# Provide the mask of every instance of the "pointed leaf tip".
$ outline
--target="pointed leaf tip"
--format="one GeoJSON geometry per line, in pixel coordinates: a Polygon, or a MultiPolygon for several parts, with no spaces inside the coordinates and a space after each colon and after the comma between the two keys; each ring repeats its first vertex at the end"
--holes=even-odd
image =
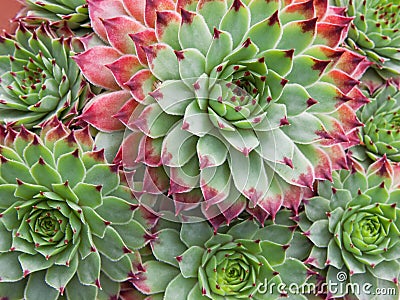
{"type": "Polygon", "coordinates": [[[187,24],[191,24],[193,22],[193,18],[194,18],[196,14],[186,10],[182,8],[181,7],[182,24],[187,23],[187,24]]]}

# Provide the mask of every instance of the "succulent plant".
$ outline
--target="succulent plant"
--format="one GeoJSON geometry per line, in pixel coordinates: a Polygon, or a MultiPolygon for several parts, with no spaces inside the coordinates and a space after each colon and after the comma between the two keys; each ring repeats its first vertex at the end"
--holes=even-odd
{"type": "Polygon", "coordinates": [[[400,117],[399,113],[400,107],[400,94],[399,85],[391,81],[384,82],[374,81],[365,76],[365,95],[372,101],[366,105],[357,112],[359,118],[365,125],[359,132],[361,144],[351,148],[354,157],[360,161],[367,165],[376,160],[384,155],[392,162],[400,162],[400,117]]]}
{"type": "Polygon", "coordinates": [[[400,75],[400,58],[399,54],[400,46],[400,20],[398,12],[400,5],[400,1],[396,0],[392,1],[372,0],[359,1],[345,0],[334,0],[336,5],[347,8],[346,12],[348,17],[353,17],[354,21],[350,27],[347,40],[347,44],[354,50],[368,57],[371,61],[375,63],[376,68],[382,76],[386,78],[400,75]]]}
{"type": "Polygon", "coordinates": [[[355,296],[360,299],[378,299],[375,294],[376,288],[395,288],[396,294],[384,299],[398,299],[398,282],[400,274],[400,212],[399,165],[391,165],[384,155],[370,166],[366,171],[352,158],[348,158],[349,170],[342,170],[333,174],[333,182],[319,182],[318,195],[305,202],[305,212],[300,215],[300,227],[313,245],[312,250],[306,262],[326,273],[326,283],[336,284],[336,291],[328,291],[334,297],[339,297],[350,291],[346,285],[350,283],[359,285],[360,291],[355,290],[355,296]],[[362,288],[364,283],[369,283],[369,289],[362,288]]]}
{"type": "Polygon", "coordinates": [[[73,53],[71,39],[57,38],[47,24],[43,24],[32,32],[28,30],[21,22],[14,36],[7,35],[0,38],[0,71],[1,75],[0,92],[0,123],[12,123],[18,126],[23,124],[27,128],[34,127],[56,115],[64,122],[70,121],[82,107],[91,94],[88,83],[84,80],[78,67],[71,57],[73,53]]]}
{"type": "MultiPolygon", "coordinates": [[[[294,233],[293,228],[287,224],[281,225],[269,223],[262,228],[253,220],[237,220],[230,226],[222,226],[215,233],[208,222],[188,223],[172,226],[167,222],[159,226],[150,244],[151,248],[149,257],[143,256],[142,272],[138,273],[135,278],[130,280],[135,288],[121,294],[121,299],[142,299],[139,294],[149,295],[149,299],[163,299],[186,300],[209,299],[215,300],[228,299],[276,299],[282,296],[276,287],[279,284],[288,286],[295,283],[300,288],[311,274],[301,261],[287,255],[294,233]]],[[[286,223],[290,220],[285,211],[284,216],[286,223]]],[[[296,299],[307,299],[300,296],[296,299]]]]}
{"type": "Polygon", "coordinates": [[[128,187],[120,182],[117,166],[106,164],[102,150],[94,151],[92,139],[87,128],[71,132],[57,120],[53,119],[47,122],[42,131],[42,138],[22,127],[18,133],[11,128],[5,134],[5,128],[1,128],[0,169],[0,299],[7,299],[106,299],[117,299],[119,292],[119,282],[129,279],[137,270],[136,266],[140,263],[140,258],[135,250],[144,246],[147,240],[142,215],[128,187]]]}
{"type": "Polygon", "coordinates": [[[32,25],[39,25],[43,22],[50,22],[52,26],[60,27],[61,26],[67,25],[69,29],[76,31],[85,28],[85,29],[90,27],[89,22],[90,22],[88,9],[86,0],[49,0],[43,1],[29,0],[25,0],[25,7],[19,15],[18,19],[32,25]]]}
{"type": "Polygon", "coordinates": [[[338,47],[346,33],[350,19],[337,14],[342,10],[329,7],[327,1],[296,3],[292,1],[280,1],[268,2],[256,0],[249,3],[240,1],[192,1],[176,4],[171,1],[155,1],[144,5],[131,1],[123,1],[124,8],[93,0],[88,2],[95,32],[111,45],[89,47],[75,59],[88,80],[110,90],[93,99],[83,112],[82,119],[102,131],[111,132],[124,128],[117,118],[133,131],[124,141],[124,164],[141,169],[132,180],[134,189],[161,196],[166,193],[175,200],[175,214],[191,210],[201,202],[201,211],[210,219],[224,213],[223,217],[213,223],[218,226],[222,219],[231,220],[247,207],[262,223],[269,214],[273,216],[282,204],[296,210],[306,188],[311,188],[315,179],[330,179],[331,170],[339,167],[345,156],[340,144],[348,141],[348,136],[359,124],[353,110],[364,104],[365,98],[356,87],[358,78],[369,64],[364,57],[338,47]]]}

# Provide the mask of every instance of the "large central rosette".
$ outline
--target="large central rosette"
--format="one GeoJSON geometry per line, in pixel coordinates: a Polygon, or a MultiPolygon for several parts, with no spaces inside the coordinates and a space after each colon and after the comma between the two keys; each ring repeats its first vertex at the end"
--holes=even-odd
{"type": "MultiPolygon", "coordinates": [[[[98,96],[84,112],[82,119],[107,132],[119,127],[106,116],[125,100],[116,116],[128,129],[120,154],[127,170],[134,169],[136,173],[131,179],[133,189],[140,193],[155,195],[163,198],[171,196],[176,214],[190,210],[201,204],[201,212],[211,219],[222,213],[227,221],[231,220],[246,208],[262,222],[269,214],[274,215],[281,205],[296,209],[306,188],[311,188],[315,179],[330,179],[331,170],[340,168],[345,156],[340,143],[349,141],[349,135],[359,123],[353,111],[365,102],[365,97],[355,87],[357,79],[368,65],[363,57],[337,47],[343,41],[350,19],[336,14],[341,11],[328,7],[327,2],[278,2],[252,1],[247,3],[237,0],[178,3],[174,12],[170,2],[146,4],[145,23],[156,28],[145,28],[126,17],[111,15],[96,31],[104,39],[105,34],[111,45],[123,52],[133,48],[123,39],[127,36],[133,43],[135,55],[122,55],[104,46],[96,46],[79,55],[76,59],[84,74],[93,82],[113,90],[117,84],[124,89],[98,96]],[[104,55],[100,61],[107,61],[104,78],[97,79],[94,75],[101,67],[99,62],[93,62],[96,53],[104,55]],[[114,83],[109,82],[111,72],[115,79],[114,83]],[[128,88],[132,95],[125,94],[128,88]],[[138,32],[134,32],[134,23],[138,32]],[[133,68],[126,67],[131,63],[133,68]]],[[[99,14],[101,3],[94,2],[88,4],[92,15],[99,14]]]]}

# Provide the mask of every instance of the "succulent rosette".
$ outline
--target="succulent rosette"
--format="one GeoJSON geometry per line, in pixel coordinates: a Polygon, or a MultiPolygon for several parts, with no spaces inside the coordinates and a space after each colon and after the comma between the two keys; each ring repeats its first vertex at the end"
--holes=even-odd
{"type": "Polygon", "coordinates": [[[119,282],[129,279],[137,270],[136,266],[141,262],[136,250],[146,244],[146,224],[135,199],[127,186],[121,183],[118,174],[118,167],[105,162],[103,150],[93,151],[93,142],[87,128],[71,132],[57,120],[51,120],[42,130],[42,138],[28,131],[23,126],[18,133],[9,127],[7,135],[2,127],[0,158],[1,162],[0,205],[0,299],[117,299],[119,294],[119,282]]]}
{"type": "MultiPolygon", "coordinates": [[[[290,295],[276,288],[278,284],[285,285],[296,283],[299,288],[305,283],[311,274],[307,267],[299,260],[288,255],[294,232],[292,226],[268,223],[263,229],[253,220],[238,220],[230,226],[222,226],[215,233],[208,222],[190,223],[175,226],[165,223],[159,226],[154,238],[150,243],[151,251],[147,257],[142,253],[143,257],[142,272],[137,274],[131,281],[136,290],[132,289],[121,294],[121,299],[142,299],[139,295],[147,295],[149,299],[170,299],[179,300],[210,299],[214,300],[227,299],[275,299],[290,295]]],[[[285,211],[284,216],[286,223],[290,222],[289,217],[285,211]]],[[[306,299],[303,295],[296,299],[306,299]]]]}
{"type": "Polygon", "coordinates": [[[77,63],[88,80],[111,91],[98,96],[84,109],[82,119],[105,133],[123,129],[123,122],[133,133],[124,139],[123,160],[126,165],[145,169],[135,173],[133,186],[135,190],[161,196],[166,192],[175,202],[175,213],[188,211],[201,202],[201,211],[210,219],[222,213],[228,222],[247,207],[262,223],[269,214],[273,216],[282,205],[297,209],[305,188],[311,188],[315,179],[330,179],[331,170],[339,167],[345,156],[339,143],[348,142],[352,131],[360,125],[353,110],[364,104],[365,98],[356,87],[358,78],[369,64],[364,57],[338,47],[346,33],[351,19],[339,15],[340,9],[329,7],[327,1],[281,2],[254,1],[247,3],[236,0],[232,2],[220,1],[192,1],[176,4],[170,1],[138,3],[134,1],[113,2],[109,4],[99,1],[88,1],[95,32],[112,46],[88,46],[88,50],[76,57],[77,63]]]}
{"type": "Polygon", "coordinates": [[[385,299],[398,299],[398,282],[400,274],[400,218],[399,201],[400,197],[399,180],[399,166],[394,166],[383,156],[365,170],[355,161],[349,158],[349,169],[333,173],[333,182],[320,182],[317,196],[305,201],[305,212],[301,214],[299,224],[305,235],[312,242],[313,246],[307,262],[317,268],[325,271],[327,283],[337,284],[335,290],[327,291],[334,297],[339,297],[350,291],[345,285],[349,283],[357,284],[360,288],[355,296],[360,299],[381,299],[375,295],[377,288],[394,288],[397,294],[391,296],[387,295],[385,299]],[[369,289],[362,288],[364,283],[369,283],[369,289]]]}
{"type": "Polygon", "coordinates": [[[385,78],[400,75],[400,58],[399,54],[400,46],[400,20],[398,12],[400,7],[400,1],[396,0],[392,1],[372,0],[361,1],[341,0],[335,0],[336,5],[347,8],[346,15],[355,19],[349,29],[348,37],[346,41],[351,48],[363,55],[366,55],[375,65],[380,74],[385,78]]]}
{"type": "Polygon", "coordinates": [[[86,0],[49,0],[43,1],[29,0],[25,0],[25,7],[19,14],[18,19],[32,25],[40,25],[43,21],[50,22],[52,26],[61,27],[67,25],[69,29],[73,30],[77,32],[84,29],[90,28],[89,24],[90,22],[88,9],[86,0]]]}
{"type": "Polygon", "coordinates": [[[0,123],[12,123],[17,126],[23,125],[28,128],[34,127],[55,116],[66,122],[70,121],[78,112],[91,94],[88,83],[84,80],[78,67],[72,58],[73,52],[71,39],[58,38],[45,22],[38,28],[30,32],[21,22],[14,36],[10,36],[0,37],[0,68],[1,72],[0,95],[0,123]]]}
{"type": "Polygon", "coordinates": [[[400,120],[399,116],[400,104],[400,94],[399,85],[391,81],[381,83],[378,81],[372,81],[366,77],[365,94],[371,101],[356,113],[365,125],[359,132],[361,144],[351,148],[354,157],[360,161],[369,164],[384,155],[392,162],[400,162],[400,120]]]}

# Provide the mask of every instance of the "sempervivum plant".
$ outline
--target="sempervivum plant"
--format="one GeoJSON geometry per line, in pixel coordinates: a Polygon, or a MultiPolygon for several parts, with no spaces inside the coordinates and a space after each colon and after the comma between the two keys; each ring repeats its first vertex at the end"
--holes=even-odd
{"type": "Polygon", "coordinates": [[[360,53],[367,56],[371,61],[375,62],[377,68],[382,76],[389,77],[400,74],[400,58],[399,54],[400,46],[400,20],[398,12],[400,5],[400,0],[389,1],[375,0],[356,1],[348,0],[334,0],[336,4],[347,8],[346,12],[349,17],[355,17],[349,31],[347,43],[351,48],[360,53]]]}
{"type": "Polygon", "coordinates": [[[49,27],[48,23],[44,23],[34,31],[27,30],[21,23],[13,36],[0,37],[0,69],[1,73],[0,94],[0,122],[4,123],[11,122],[18,126],[22,124],[29,129],[54,116],[58,117],[63,121],[68,121],[77,114],[77,110],[81,109],[90,94],[89,86],[83,78],[79,69],[71,57],[73,53],[71,39],[57,38],[49,27]]]}
{"type": "MultiPolygon", "coordinates": [[[[150,295],[148,299],[183,300],[191,300],[210,299],[214,300],[231,299],[276,299],[286,292],[276,288],[278,284],[289,286],[293,282],[300,288],[311,274],[307,267],[300,261],[286,254],[293,236],[293,228],[285,225],[269,224],[262,228],[252,220],[239,221],[233,226],[222,226],[216,233],[207,222],[193,223],[185,223],[178,226],[160,226],[158,232],[154,234],[154,240],[150,242],[151,250],[149,257],[143,256],[142,272],[130,281],[137,290],[132,290],[121,293],[122,299],[143,299],[138,294],[150,295]]],[[[300,295],[297,299],[307,299],[300,295]]]]}
{"type": "Polygon", "coordinates": [[[136,249],[144,246],[146,232],[142,224],[135,220],[137,204],[129,189],[120,183],[117,166],[106,164],[102,150],[93,151],[93,142],[88,132],[88,128],[71,132],[57,120],[51,120],[42,130],[42,138],[28,131],[23,126],[18,133],[9,127],[7,135],[2,127],[0,158],[1,162],[0,196],[0,299],[7,299],[82,299],[117,299],[119,292],[119,282],[129,279],[137,271],[135,262],[140,262],[136,249]]]}
{"type": "MultiPolygon", "coordinates": [[[[376,288],[397,288],[400,272],[400,213],[399,166],[392,166],[384,156],[371,165],[366,171],[349,157],[349,169],[333,173],[333,182],[320,182],[318,189],[318,196],[312,198],[305,202],[305,212],[300,217],[300,227],[312,243],[313,247],[307,262],[319,269],[324,269],[327,282],[336,284],[336,290],[329,291],[335,298],[350,290],[337,285],[351,283],[358,284],[360,291],[356,296],[360,299],[374,299],[376,288]],[[370,284],[370,289],[362,288],[364,283],[370,284]]],[[[386,299],[399,299],[396,294],[386,299]]]]}
{"type": "Polygon", "coordinates": [[[175,201],[176,213],[191,209],[203,200],[201,209],[209,219],[223,212],[228,222],[247,207],[262,223],[269,214],[274,215],[281,205],[296,209],[305,188],[311,188],[315,179],[330,179],[331,169],[338,168],[343,159],[343,152],[339,144],[348,141],[348,135],[359,123],[354,112],[366,99],[355,87],[358,78],[368,64],[363,57],[336,47],[343,41],[350,19],[336,14],[339,10],[329,7],[327,1],[313,2],[276,1],[272,2],[257,0],[247,3],[236,1],[190,1],[176,4],[170,1],[148,1],[143,8],[133,1],[122,1],[131,14],[122,15],[122,9],[110,10],[104,1],[89,1],[89,11],[97,16],[107,11],[108,17],[93,22],[96,32],[113,46],[96,46],[77,56],[76,60],[88,80],[115,91],[98,96],[84,111],[82,118],[100,130],[109,132],[122,127],[113,114],[135,132],[125,138],[124,161],[126,165],[145,169],[136,173],[134,189],[158,195],[169,194],[175,201]],[[99,76],[99,70],[106,70],[99,76]]]}
{"type": "Polygon", "coordinates": [[[400,117],[399,113],[400,107],[400,92],[398,84],[391,81],[379,84],[379,81],[373,81],[365,77],[366,85],[365,93],[371,102],[366,105],[356,113],[365,125],[359,133],[361,144],[352,148],[353,156],[362,162],[369,163],[384,155],[391,161],[396,162],[400,162],[400,117]]]}
{"type": "Polygon", "coordinates": [[[58,27],[67,24],[70,29],[77,30],[89,27],[89,15],[86,0],[48,0],[44,1],[30,0],[25,0],[25,7],[19,14],[18,19],[30,24],[40,24],[44,21],[50,22],[54,26],[58,27]]]}

